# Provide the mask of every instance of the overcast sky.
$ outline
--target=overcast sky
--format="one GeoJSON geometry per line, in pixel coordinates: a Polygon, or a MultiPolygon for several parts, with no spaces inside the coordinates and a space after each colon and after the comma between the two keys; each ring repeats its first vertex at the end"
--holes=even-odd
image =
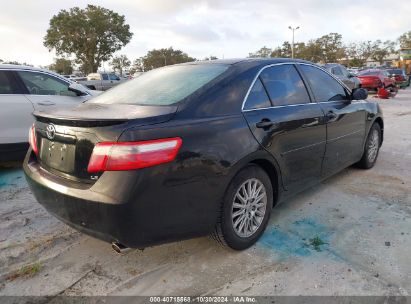
{"type": "Polygon", "coordinates": [[[411,6],[409,0],[366,0],[256,0],[252,1],[228,0],[113,0],[90,1],[70,0],[0,0],[0,59],[32,63],[36,65],[49,65],[56,55],[43,47],[43,38],[48,27],[50,18],[61,10],[76,6],[85,7],[88,3],[102,6],[124,15],[134,35],[130,43],[118,53],[127,55],[132,60],[146,54],[149,49],[173,46],[184,51],[195,58],[203,58],[212,54],[220,58],[243,57],[263,46],[276,47],[286,40],[291,40],[291,32],[287,26],[301,26],[296,33],[296,41],[305,41],[332,32],[342,33],[344,42],[381,39],[396,39],[403,33],[411,30],[411,6]]]}

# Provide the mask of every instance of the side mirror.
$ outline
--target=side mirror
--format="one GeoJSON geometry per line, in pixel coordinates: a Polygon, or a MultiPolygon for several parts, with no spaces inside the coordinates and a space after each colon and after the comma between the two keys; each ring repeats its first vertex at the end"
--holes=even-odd
{"type": "Polygon", "coordinates": [[[367,99],[368,95],[368,91],[366,89],[362,88],[357,88],[352,91],[352,100],[363,100],[367,99]]]}
{"type": "Polygon", "coordinates": [[[71,83],[68,88],[68,90],[74,92],[78,96],[86,95],[87,93],[87,88],[82,85],[78,83],[71,83]]]}

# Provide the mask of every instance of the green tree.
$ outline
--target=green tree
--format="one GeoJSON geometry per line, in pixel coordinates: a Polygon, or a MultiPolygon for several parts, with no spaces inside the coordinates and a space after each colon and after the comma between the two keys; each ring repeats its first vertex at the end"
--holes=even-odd
{"type": "Polygon", "coordinates": [[[131,66],[131,62],[126,55],[122,55],[118,56],[115,56],[112,60],[110,64],[113,68],[114,69],[119,71],[121,76],[122,74],[123,76],[123,70],[131,66]]]}
{"type": "Polygon", "coordinates": [[[51,70],[56,72],[60,74],[67,75],[72,74],[73,70],[73,68],[72,61],[64,58],[56,58],[53,64],[51,64],[48,68],[51,70]]]}
{"type": "Polygon", "coordinates": [[[62,10],[56,15],[51,18],[50,25],[44,40],[44,45],[50,50],[55,49],[57,54],[71,56],[73,53],[76,57],[76,62],[80,64],[83,68],[85,73],[96,72],[101,63],[109,60],[114,52],[119,50],[131,40],[133,34],[130,31],[130,26],[125,23],[125,17],[105,8],[99,6],[89,5],[84,9],[77,7],[66,10],[62,10]]]}
{"type": "Polygon", "coordinates": [[[317,46],[320,50],[321,63],[325,63],[335,62],[339,59],[344,57],[345,53],[342,41],[342,35],[337,33],[330,33],[315,40],[315,43],[319,46],[317,46]]]}
{"type": "Polygon", "coordinates": [[[130,74],[134,74],[136,72],[144,72],[143,60],[141,59],[144,57],[142,57],[134,60],[129,70],[130,74]]]}
{"type": "Polygon", "coordinates": [[[208,57],[206,57],[202,60],[208,61],[211,60],[216,60],[219,58],[217,57],[212,55],[208,57]]]}
{"type": "Polygon", "coordinates": [[[145,56],[140,58],[134,62],[134,67],[138,71],[148,71],[159,67],[181,63],[195,61],[196,59],[189,56],[181,50],[175,50],[171,47],[167,48],[157,49],[150,50],[145,56]],[[140,65],[137,68],[136,64],[140,65]]]}
{"type": "Polygon", "coordinates": [[[398,38],[398,42],[399,42],[401,48],[411,48],[411,31],[409,31],[403,34],[398,38]]]}
{"type": "Polygon", "coordinates": [[[376,50],[377,46],[376,42],[373,42],[369,40],[367,41],[363,41],[355,43],[355,42],[349,44],[345,48],[347,57],[348,57],[350,66],[360,66],[358,67],[364,66],[366,62],[373,54],[376,50]]]}
{"type": "Polygon", "coordinates": [[[296,53],[297,57],[302,59],[307,60],[314,62],[318,62],[322,61],[323,56],[322,51],[322,46],[320,45],[316,39],[310,39],[307,44],[306,43],[297,54],[296,53]]]}
{"type": "Polygon", "coordinates": [[[270,57],[273,51],[272,49],[265,46],[253,53],[249,53],[248,57],[251,58],[263,58],[270,57]]]}
{"type": "Polygon", "coordinates": [[[2,61],[3,64],[19,65],[29,66],[33,66],[34,65],[25,62],[21,62],[23,63],[13,60],[11,61],[2,61]]]}
{"type": "Polygon", "coordinates": [[[390,54],[394,52],[395,48],[395,42],[388,40],[384,42],[377,40],[374,44],[373,54],[372,54],[371,58],[377,61],[381,64],[383,64],[384,60],[385,57],[390,54]]]}

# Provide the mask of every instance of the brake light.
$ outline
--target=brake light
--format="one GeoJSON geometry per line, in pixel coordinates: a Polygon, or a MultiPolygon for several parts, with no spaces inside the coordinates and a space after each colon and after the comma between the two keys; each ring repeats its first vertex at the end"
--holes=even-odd
{"type": "Polygon", "coordinates": [[[37,156],[38,154],[38,149],[36,136],[35,131],[35,125],[33,124],[29,131],[29,143],[32,149],[37,156]]]}
{"type": "Polygon", "coordinates": [[[95,145],[87,169],[89,173],[93,173],[105,171],[112,171],[133,170],[157,165],[170,162],[174,160],[182,143],[182,139],[178,137],[174,138],[170,138],[135,142],[102,142],[95,145]]]}

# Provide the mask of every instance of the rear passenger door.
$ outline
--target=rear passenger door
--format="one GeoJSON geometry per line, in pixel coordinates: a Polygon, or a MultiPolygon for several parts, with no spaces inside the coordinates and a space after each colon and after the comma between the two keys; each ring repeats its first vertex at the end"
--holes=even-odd
{"type": "Polygon", "coordinates": [[[365,128],[366,114],[364,104],[360,101],[352,101],[349,93],[340,83],[327,73],[320,68],[310,65],[305,65],[299,64],[298,66],[310,87],[316,100],[321,106],[325,114],[327,130],[327,143],[322,172],[323,177],[327,177],[340,170],[352,164],[360,159],[363,151],[363,143],[365,136],[365,128]]]}
{"type": "Polygon", "coordinates": [[[14,72],[7,70],[0,70],[0,144],[23,143],[28,143],[28,132],[33,120],[32,113],[34,109],[32,104],[24,95],[26,92],[24,87],[20,86],[18,81],[14,72]]]}
{"type": "Polygon", "coordinates": [[[252,87],[248,95],[243,108],[243,113],[253,134],[262,146],[274,156],[280,167],[285,188],[289,190],[307,187],[317,182],[320,178],[322,160],[325,150],[326,130],[323,121],[323,112],[318,104],[312,103],[303,81],[293,64],[282,64],[268,67],[262,70],[252,87]]]}
{"type": "Polygon", "coordinates": [[[70,83],[49,74],[37,71],[25,70],[27,71],[18,71],[17,73],[20,78],[22,83],[27,89],[28,93],[26,96],[33,104],[34,108],[37,110],[47,110],[55,107],[57,108],[72,107],[80,103],[85,100],[85,96],[78,96],[73,92],[68,89],[70,83]]]}

